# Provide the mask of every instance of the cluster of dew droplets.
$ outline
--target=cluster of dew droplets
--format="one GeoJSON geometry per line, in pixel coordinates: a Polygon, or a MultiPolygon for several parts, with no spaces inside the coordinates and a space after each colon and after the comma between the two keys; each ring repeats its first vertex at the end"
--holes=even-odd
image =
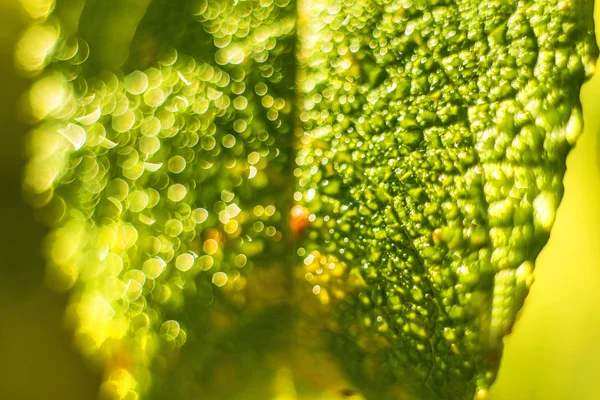
{"type": "Polygon", "coordinates": [[[247,302],[247,275],[256,267],[254,258],[266,251],[277,255],[285,240],[282,234],[281,191],[286,157],[281,148],[282,137],[291,132],[289,94],[276,88],[285,79],[277,54],[288,54],[293,46],[279,43],[279,38],[291,35],[294,21],[288,16],[279,24],[272,23],[289,2],[260,0],[232,5],[230,1],[198,1],[193,8],[193,16],[214,39],[217,52],[209,57],[193,57],[166,45],[157,50],[156,62],[148,68],[125,73],[104,71],[89,76],[84,65],[93,50],[83,39],[62,30],[60,18],[52,13],[53,4],[33,16],[38,18],[20,41],[16,59],[23,70],[38,75],[27,96],[26,108],[36,125],[28,139],[28,162],[23,180],[27,197],[53,229],[46,242],[48,284],[60,290],[72,289],[73,295],[68,314],[74,322],[76,343],[85,354],[109,363],[103,390],[109,397],[133,399],[148,390],[152,360],[164,350],[184,346],[188,334],[180,322],[169,317],[169,310],[181,310],[187,301],[197,301],[207,306],[223,295],[239,307],[247,302]]]}

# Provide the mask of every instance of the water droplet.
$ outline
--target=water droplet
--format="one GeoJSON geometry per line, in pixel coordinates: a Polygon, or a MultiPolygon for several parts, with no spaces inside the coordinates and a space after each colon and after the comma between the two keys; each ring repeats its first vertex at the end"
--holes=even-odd
{"type": "Polygon", "coordinates": [[[184,158],[178,155],[175,156],[170,158],[168,163],[168,167],[169,171],[176,174],[180,173],[184,170],[186,166],[186,162],[184,158]]]}
{"type": "Polygon", "coordinates": [[[176,202],[183,200],[187,193],[186,187],[180,184],[174,184],[169,187],[168,192],[168,197],[171,201],[176,202]]]}
{"type": "Polygon", "coordinates": [[[216,285],[217,287],[221,287],[225,285],[228,281],[228,277],[225,273],[221,272],[217,272],[213,275],[212,279],[212,283],[216,285]]]}
{"type": "Polygon", "coordinates": [[[144,92],[148,87],[149,82],[148,77],[144,72],[140,71],[134,71],[128,75],[124,78],[124,82],[125,88],[130,94],[138,95],[144,92]]]}
{"type": "Polygon", "coordinates": [[[184,254],[179,255],[176,260],[176,264],[175,265],[177,269],[184,272],[188,270],[193,266],[194,262],[194,256],[188,253],[184,253],[184,254]]]}
{"type": "Polygon", "coordinates": [[[161,275],[165,268],[166,264],[163,259],[159,257],[155,257],[147,260],[143,263],[142,270],[147,277],[151,279],[156,279],[161,275]]]}
{"type": "Polygon", "coordinates": [[[74,146],[75,150],[79,150],[84,144],[86,140],[86,132],[81,126],[71,123],[64,128],[59,129],[58,132],[70,142],[74,146]]]}
{"type": "Polygon", "coordinates": [[[163,338],[168,341],[174,341],[180,333],[180,324],[176,321],[172,320],[168,320],[163,323],[160,328],[160,333],[163,338]]]}

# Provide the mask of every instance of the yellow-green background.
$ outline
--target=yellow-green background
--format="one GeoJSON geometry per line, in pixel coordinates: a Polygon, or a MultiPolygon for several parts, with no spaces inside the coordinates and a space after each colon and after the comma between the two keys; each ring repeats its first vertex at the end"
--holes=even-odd
{"type": "MultiPolygon", "coordinates": [[[[584,107],[585,131],[567,161],[568,168],[565,180],[565,196],[559,210],[551,239],[538,260],[536,272],[536,281],[514,332],[505,340],[506,348],[498,380],[491,392],[491,400],[600,400],[600,75],[596,77],[583,87],[582,98],[584,107]]],[[[62,315],[67,297],[51,292],[43,286],[43,264],[39,249],[45,230],[33,218],[32,212],[20,199],[20,171],[22,164],[21,142],[25,128],[17,119],[17,100],[28,83],[13,72],[13,47],[27,21],[19,10],[17,0],[0,0],[0,400],[79,400],[94,399],[100,380],[99,372],[91,367],[73,350],[69,333],[63,328],[62,315]]],[[[600,9],[597,5],[595,14],[600,21],[600,9]]]]}

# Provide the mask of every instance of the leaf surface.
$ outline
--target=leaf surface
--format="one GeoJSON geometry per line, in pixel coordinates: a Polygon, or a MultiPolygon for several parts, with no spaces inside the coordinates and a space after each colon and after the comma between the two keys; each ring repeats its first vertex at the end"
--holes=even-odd
{"type": "MultiPolygon", "coordinates": [[[[531,285],[535,259],[547,241],[561,197],[566,157],[582,128],[579,86],[592,74],[596,55],[590,1],[476,1],[290,0],[136,0],[126,1],[70,0],[27,10],[37,18],[21,41],[16,58],[21,69],[35,76],[26,104],[35,127],[30,135],[24,182],[25,195],[52,229],[47,241],[48,283],[59,290],[71,290],[70,317],[79,349],[106,369],[102,393],[109,398],[231,398],[258,399],[302,395],[302,385],[320,387],[309,358],[297,354],[317,348],[333,355],[352,384],[370,399],[468,399],[486,394],[500,363],[503,336],[509,333],[531,285]],[[292,390],[288,370],[308,381],[292,390]]],[[[321,364],[323,373],[336,375],[321,364]]]]}
{"type": "Polygon", "coordinates": [[[592,72],[597,52],[591,30],[591,4],[571,1],[403,1],[309,2],[307,26],[302,37],[305,75],[301,118],[305,129],[298,158],[303,172],[299,181],[304,205],[316,218],[308,237],[304,261],[310,271],[328,264],[333,272],[340,264],[345,271],[339,276],[328,271],[311,278],[334,317],[330,328],[334,348],[350,371],[373,398],[470,398],[475,391],[483,397],[496,375],[501,356],[503,335],[509,334],[533,280],[534,261],[548,238],[562,194],[566,156],[582,127],[579,86],[592,72]]]}

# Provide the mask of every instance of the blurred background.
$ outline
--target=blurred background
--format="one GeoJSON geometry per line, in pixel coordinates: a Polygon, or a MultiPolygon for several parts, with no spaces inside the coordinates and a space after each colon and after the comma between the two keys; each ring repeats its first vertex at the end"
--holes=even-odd
{"type": "Polygon", "coordinates": [[[0,0],[0,83],[2,90],[0,97],[0,128],[2,140],[0,148],[0,247],[0,351],[2,362],[0,366],[0,399],[47,399],[82,400],[95,398],[100,382],[100,372],[86,366],[81,356],[75,352],[70,335],[64,328],[63,315],[67,297],[53,292],[44,286],[44,262],[41,256],[40,245],[47,229],[34,220],[32,210],[23,202],[21,194],[22,140],[27,128],[17,118],[17,100],[27,87],[27,81],[16,74],[14,68],[14,45],[28,22],[17,0],[0,0]]]}
{"type": "MultiPolygon", "coordinates": [[[[585,130],[568,159],[564,198],[559,210],[551,239],[537,261],[536,282],[526,302],[525,308],[512,334],[505,339],[506,347],[498,379],[491,392],[491,400],[548,400],[561,399],[594,400],[600,398],[600,389],[596,386],[600,376],[600,244],[600,75],[584,85],[581,96],[584,108],[585,130]]],[[[0,399],[20,400],[41,399],[95,399],[100,382],[100,371],[87,364],[72,346],[70,333],[64,328],[63,315],[67,295],[54,293],[44,286],[44,265],[40,252],[40,244],[46,231],[34,218],[31,210],[21,199],[22,137],[27,128],[18,119],[17,107],[18,99],[27,86],[27,81],[14,72],[13,61],[14,46],[28,21],[17,0],[0,0],[0,133],[2,140],[0,147],[0,334],[0,399]]],[[[600,19],[600,9],[596,7],[596,20],[600,19]]]]}

